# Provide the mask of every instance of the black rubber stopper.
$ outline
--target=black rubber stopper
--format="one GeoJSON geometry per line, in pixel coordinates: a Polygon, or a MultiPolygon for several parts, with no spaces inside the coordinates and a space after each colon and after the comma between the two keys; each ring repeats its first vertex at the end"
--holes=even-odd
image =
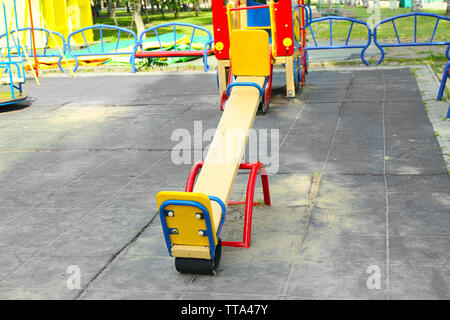
{"type": "Polygon", "coordinates": [[[222,247],[221,243],[221,239],[219,239],[218,243],[215,250],[215,255],[213,260],[202,259],[188,258],[175,258],[175,267],[178,272],[183,273],[194,274],[211,275],[215,275],[220,263],[222,247]]]}

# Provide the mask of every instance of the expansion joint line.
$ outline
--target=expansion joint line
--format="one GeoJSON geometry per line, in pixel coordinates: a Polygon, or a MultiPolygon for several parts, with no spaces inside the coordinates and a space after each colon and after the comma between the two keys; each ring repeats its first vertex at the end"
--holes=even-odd
{"type": "Polygon", "coordinates": [[[383,176],[385,196],[385,231],[386,237],[385,241],[386,251],[386,263],[385,261],[386,269],[386,286],[387,298],[390,299],[390,248],[389,225],[389,205],[387,176],[386,163],[387,152],[386,151],[386,136],[385,113],[386,84],[384,74],[382,71],[381,73],[383,81],[383,89],[382,112],[383,138],[383,176]]]}

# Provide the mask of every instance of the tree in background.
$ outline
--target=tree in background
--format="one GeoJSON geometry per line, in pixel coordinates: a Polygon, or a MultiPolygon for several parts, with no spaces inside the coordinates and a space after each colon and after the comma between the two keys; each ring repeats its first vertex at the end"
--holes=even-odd
{"type": "Polygon", "coordinates": [[[145,26],[143,22],[141,14],[142,12],[142,0],[134,0],[133,13],[133,20],[136,26],[137,30],[137,34],[141,34],[145,29],[145,26]]]}
{"type": "Polygon", "coordinates": [[[200,0],[192,0],[193,6],[195,13],[195,14],[198,18],[200,11],[200,0]]]}
{"type": "MultiPolygon", "coordinates": [[[[132,14],[133,21],[139,30],[141,27],[141,21],[144,26],[142,15],[146,15],[146,22],[150,23],[149,11],[152,14],[158,11],[165,20],[167,12],[172,12],[175,19],[180,19],[180,11],[194,11],[196,16],[198,17],[201,11],[202,3],[208,5],[208,0],[91,0],[92,3],[97,4],[99,8],[107,10],[107,15],[109,18],[113,18],[115,25],[118,25],[116,14],[117,7],[122,7],[126,8],[126,12],[132,14]]],[[[356,0],[347,0],[349,1],[356,2],[356,0]]],[[[323,1],[325,0],[318,0],[323,1]]]]}
{"type": "Polygon", "coordinates": [[[107,13],[108,17],[113,18],[114,23],[117,27],[118,25],[118,20],[117,22],[116,12],[117,0],[108,0],[107,3],[107,13]]]}
{"type": "Polygon", "coordinates": [[[374,0],[373,3],[373,8],[376,9],[380,9],[380,1],[378,0],[374,0]]]}
{"type": "Polygon", "coordinates": [[[397,8],[397,0],[390,0],[390,9],[391,11],[395,11],[397,8]]]}
{"type": "Polygon", "coordinates": [[[450,0],[447,0],[447,5],[446,16],[450,16],[450,0]]]}
{"type": "Polygon", "coordinates": [[[412,12],[418,12],[422,11],[422,0],[412,0],[412,4],[411,9],[412,12]]]}

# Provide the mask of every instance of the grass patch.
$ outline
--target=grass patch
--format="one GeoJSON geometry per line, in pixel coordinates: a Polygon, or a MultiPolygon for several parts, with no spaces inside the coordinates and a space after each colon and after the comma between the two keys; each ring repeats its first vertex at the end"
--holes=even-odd
{"type": "MultiPolygon", "coordinates": [[[[414,36],[414,17],[408,17],[400,18],[395,20],[395,25],[401,42],[409,42],[413,41],[415,37],[419,40],[430,40],[436,23],[436,18],[419,16],[417,19],[417,32],[414,36]]],[[[395,11],[392,11],[388,8],[381,8],[379,17],[375,16],[373,11],[360,7],[354,8],[350,7],[343,8],[355,12],[355,18],[367,22],[369,26],[377,21],[386,19],[395,16],[412,12],[409,8],[399,8],[395,11]]],[[[377,39],[383,42],[392,42],[396,43],[397,39],[394,27],[390,21],[377,28],[377,39]]],[[[345,41],[349,31],[351,22],[347,21],[333,21],[333,39],[345,41]]],[[[313,29],[316,39],[330,39],[329,23],[328,21],[313,23],[313,29]]],[[[448,32],[450,25],[449,21],[440,20],[434,36],[433,41],[444,41],[448,39],[448,32]]],[[[367,29],[361,25],[354,24],[351,33],[350,40],[367,40],[367,29]]],[[[424,10],[423,12],[443,15],[446,13],[442,10],[424,10]]],[[[309,31],[308,34],[312,42],[312,38],[309,31]]]]}
{"type": "MultiPolygon", "coordinates": [[[[166,12],[164,19],[160,13],[144,15],[143,18],[146,28],[164,23],[174,22],[174,21],[193,24],[203,26],[212,32],[212,13],[208,9],[200,12],[197,18],[194,12],[179,12],[179,19],[175,19],[173,13],[166,12]]],[[[412,41],[414,38],[414,18],[409,17],[396,20],[396,25],[401,41],[412,41]]],[[[418,17],[418,22],[417,39],[424,40],[430,40],[437,19],[426,17],[418,17]]],[[[350,22],[340,21],[333,24],[333,39],[340,39],[345,41],[350,27],[350,22]]],[[[116,15],[117,21],[119,26],[130,29],[136,32],[136,28],[132,22],[132,16],[124,10],[117,10],[116,15]]],[[[397,40],[395,34],[392,23],[385,23],[379,30],[378,36],[380,40],[397,40]]],[[[372,21],[373,11],[360,7],[353,8],[342,6],[346,10],[351,10],[355,12],[355,18],[361,20],[368,22],[372,21]]],[[[329,26],[328,22],[322,22],[313,24],[314,33],[317,39],[329,39],[329,26]]],[[[440,20],[434,39],[438,41],[448,40],[448,31],[450,27],[450,22],[440,20]]],[[[410,8],[399,8],[395,11],[392,11],[388,8],[380,8],[380,19],[385,19],[394,16],[411,12],[410,8]]],[[[367,30],[362,26],[354,24],[351,34],[351,40],[360,40],[367,39],[367,30]]],[[[107,17],[106,11],[102,11],[100,17],[94,18],[94,24],[103,24],[114,25],[114,19],[107,17]]],[[[423,12],[445,15],[445,10],[424,10],[423,12]]],[[[114,34],[104,33],[105,38],[111,36],[110,40],[114,41],[114,34]]],[[[162,33],[167,33],[172,32],[171,28],[166,28],[166,30],[162,29],[162,33]]],[[[181,34],[189,29],[179,28],[181,34]]],[[[95,40],[99,40],[99,35],[97,31],[95,34],[95,40]]],[[[311,37],[310,32],[307,33],[311,37]]]]}

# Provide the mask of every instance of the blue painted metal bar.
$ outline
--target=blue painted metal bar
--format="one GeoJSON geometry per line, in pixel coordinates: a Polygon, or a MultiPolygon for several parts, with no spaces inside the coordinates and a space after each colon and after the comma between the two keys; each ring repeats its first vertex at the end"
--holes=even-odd
{"type": "Polygon", "coordinates": [[[205,44],[203,51],[203,56],[204,68],[205,72],[211,69],[207,62],[207,57],[208,53],[212,48],[214,42],[214,38],[209,30],[205,28],[200,26],[187,23],[171,22],[173,23],[167,23],[154,26],[145,30],[139,35],[138,46],[143,47],[143,37],[148,33],[153,31],[156,35],[160,46],[160,51],[165,51],[160,40],[157,29],[167,27],[173,27],[174,43],[174,50],[179,51],[176,44],[177,43],[176,34],[176,28],[177,26],[194,28],[191,35],[191,39],[188,51],[192,51],[192,45],[194,37],[196,30],[199,30],[207,34],[209,39],[205,44]]]}
{"type": "Polygon", "coordinates": [[[100,31],[101,47],[101,51],[104,52],[104,44],[103,33],[103,29],[104,28],[100,27],[100,31]]]}
{"type": "Polygon", "coordinates": [[[435,36],[438,24],[442,20],[450,23],[450,17],[448,17],[436,14],[426,13],[413,12],[392,17],[388,18],[377,23],[374,27],[372,33],[375,45],[378,47],[381,52],[381,56],[376,65],[380,64],[384,60],[385,53],[383,48],[390,47],[422,46],[450,45],[450,41],[434,41],[435,36]],[[414,17],[414,42],[401,42],[396,28],[394,20],[405,18],[414,17]],[[417,36],[417,21],[418,17],[429,17],[436,18],[436,21],[430,41],[418,41],[417,36]],[[378,28],[383,24],[390,21],[393,23],[397,38],[397,43],[380,43],[377,38],[378,28]]]}
{"type": "Polygon", "coordinates": [[[122,31],[120,29],[118,32],[118,34],[115,50],[117,53],[118,49],[120,43],[120,39],[122,31]]]}
{"type": "MultiPolygon", "coordinates": [[[[6,32],[8,32],[7,40],[8,58],[8,62],[12,63],[11,62],[11,50],[9,42],[9,35],[7,22],[6,7],[4,2],[1,4],[3,5],[4,23],[6,32]]],[[[10,83],[10,88],[11,98],[14,99],[15,99],[14,87],[13,85],[12,78],[12,74],[11,70],[10,65],[6,64],[4,67],[8,72],[9,73],[10,83]]]]}
{"type": "Polygon", "coordinates": [[[332,19],[329,19],[329,24],[330,40],[330,46],[333,46],[332,39],[333,34],[332,31],[332,19]]]}
{"type": "Polygon", "coordinates": [[[401,43],[398,32],[396,26],[394,19],[393,21],[392,19],[392,22],[394,29],[397,39],[397,40],[399,44],[401,43]]]}
{"type": "Polygon", "coordinates": [[[197,28],[193,28],[193,30],[191,36],[188,50],[191,50],[193,41],[194,40],[194,36],[196,29],[197,28]]]}
{"type": "Polygon", "coordinates": [[[439,91],[438,89],[437,101],[439,101],[442,99],[445,89],[447,80],[449,76],[450,68],[450,61],[448,61],[444,69],[440,86],[439,91]]]}
{"type": "MultiPolygon", "coordinates": [[[[153,31],[155,31],[160,28],[168,27],[176,25],[176,26],[187,27],[195,28],[204,32],[208,35],[209,39],[209,41],[213,41],[214,40],[212,35],[210,31],[207,29],[203,27],[187,23],[184,23],[174,22],[172,23],[167,23],[154,26],[145,30],[140,34],[139,39],[139,43],[142,44],[143,42],[143,36],[147,33],[153,31]]],[[[163,50],[162,47],[161,45],[161,49],[163,50]]]]}
{"type": "MultiPolygon", "coordinates": [[[[51,33],[56,40],[57,41],[61,41],[63,55],[64,53],[65,55],[66,51],[65,39],[63,35],[57,32],[42,28],[34,28],[36,32],[42,32],[44,33],[46,38],[46,42],[43,53],[37,53],[37,57],[58,57],[61,55],[58,51],[48,52],[49,46],[48,48],[50,33],[51,33]]],[[[17,30],[20,33],[25,32],[29,32],[30,36],[30,40],[31,38],[31,29],[32,28],[29,27],[25,28],[21,28],[17,30]]],[[[17,54],[12,54],[12,57],[21,57],[25,58],[25,56],[22,52],[19,56],[18,52],[17,54]]],[[[0,41],[8,35],[4,33],[0,35],[0,41]]],[[[30,57],[34,55],[33,54],[32,51],[29,55],[30,57]]]]}
{"type": "Polygon", "coordinates": [[[348,44],[352,29],[354,22],[355,21],[352,21],[350,26],[347,38],[345,44],[346,47],[348,44]]]}
{"type": "Polygon", "coordinates": [[[312,38],[313,36],[313,40],[314,42],[316,47],[318,47],[318,46],[315,36],[314,32],[311,25],[309,27],[311,32],[312,38]]]}
{"type": "Polygon", "coordinates": [[[303,10],[305,15],[305,24],[303,28],[301,26],[300,29],[302,29],[302,30],[310,26],[312,19],[312,12],[310,7],[306,5],[298,4],[300,5],[296,5],[293,9],[294,10],[298,9],[300,6],[303,10]],[[309,9],[309,14],[308,12],[309,9]]]}
{"type": "Polygon", "coordinates": [[[174,50],[177,51],[177,39],[176,30],[176,26],[174,23],[173,27],[174,43],[174,50]]]}
{"type": "Polygon", "coordinates": [[[362,50],[360,55],[363,62],[368,66],[371,64],[365,59],[364,54],[368,47],[370,46],[372,37],[372,33],[368,24],[364,21],[346,17],[330,16],[326,17],[323,17],[311,20],[310,29],[311,33],[315,46],[308,46],[305,51],[312,50],[337,49],[354,49],[358,48],[362,50]],[[336,45],[333,39],[333,20],[340,21],[347,21],[351,23],[348,34],[344,45],[336,45]],[[319,46],[316,39],[312,25],[319,22],[325,21],[327,20],[329,21],[330,43],[329,45],[319,46]],[[353,29],[354,24],[363,25],[367,30],[367,42],[359,45],[355,44],[349,45],[350,36],[353,29]]]}
{"type": "MultiPolygon", "coordinates": [[[[160,50],[163,51],[163,47],[161,42],[160,39],[157,29],[154,29],[155,34],[157,38],[158,42],[160,46],[160,50]]],[[[142,38],[140,42],[141,44],[142,42],[142,38]]]]}
{"type": "MultiPolygon", "coordinates": [[[[46,38],[46,40],[44,48],[44,56],[46,56],[48,47],[49,40],[50,34],[48,31],[46,38]]],[[[30,33],[31,35],[31,31],[30,29],[30,33]]]]}
{"type": "Polygon", "coordinates": [[[414,43],[417,43],[417,15],[414,15],[414,43]]]}
{"type": "Polygon", "coordinates": [[[434,26],[433,32],[431,37],[430,42],[433,42],[434,37],[438,26],[438,24],[440,20],[440,19],[439,17],[436,21],[435,28],[434,26]]]}
{"type": "Polygon", "coordinates": [[[213,196],[208,196],[212,201],[217,202],[220,206],[222,210],[222,215],[221,219],[217,233],[217,237],[218,239],[220,235],[222,230],[223,225],[225,221],[226,213],[226,208],[224,203],[220,198],[213,196]]]}
{"type": "MultiPolygon", "coordinates": [[[[84,32],[81,32],[81,34],[84,40],[86,46],[89,53],[91,52],[90,49],[90,47],[84,34],[84,32]]],[[[68,39],[68,42],[67,42],[69,46],[70,49],[70,39],[68,39]]]]}
{"type": "MultiPolygon", "coordinates": [[[[124,28],[116,26],[106,25],[93,25],[95,26],[86,27],[73,32],[68,35],[66,43],[67,50],[71,56],[75,59],[76,64],[73,70],[74,72],[78,69],[79,63],[77,57],[84,56],[102,56],[125,55],[130,55],[130,62],[132,69],[133,74],[136,71],[135,66],[135,54],[137,50],[139,43],[137,35],[131,30],[124,28]],[[118,51],[118,45],[116,42],[116,49],[110,52],[106,52],[105,41],[103,34],[103,29],[111,30],[115,30],[121,33],[119,34],[125,33],[133,37],[135,43],[133,47],[130,51],[118,51]],[[87,41],[84,32],[88,30],[99,30],[100,32],[101,52],[92,52],[91,47],[87,41]],[[70,45],[72,37],[77,36],[75,35],[81,34],[87,47],[88,53],[83,52],[79,53],[73,51],[70,45]]],[[[64,71],[60,63],[60,68],[64,71]]],[[[118,37],[118,41],[120,41],[120,37],[118,37]]]]}
{"type": "Polygon", "coordinates": [[[228,86],[226,92],[229,97],[231,93],[231,89],[234,87],[244,86],[247,87],[252,87],[256,88],[259,92],[261,97],[264,95],[264,91],[263,90],[258,84],[251,82],[234,82],[229,85],[228,86]]]}

